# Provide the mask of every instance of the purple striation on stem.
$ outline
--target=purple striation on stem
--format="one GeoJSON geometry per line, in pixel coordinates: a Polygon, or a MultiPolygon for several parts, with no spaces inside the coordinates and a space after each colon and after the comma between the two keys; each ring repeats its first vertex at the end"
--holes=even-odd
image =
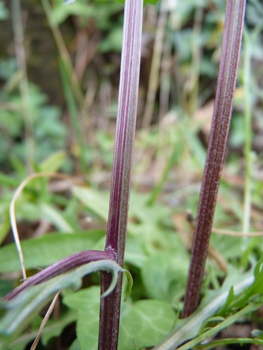
{"type": "MultiPolygon", "coordinates": [[[[141,41],[143,10],[143,0],[125,0],[121,68],[117,120],[115,142],[112,178],[109,215],[105,251],[113,250],[116,255],[117,263],[123,268],[129,203],[132,161],[136,119],[140,64],[141,48],[141,41]]],[[[118,346],[118,339],[122,281],[122,274],[120,274],[117,285],[113,292],[108,297],[101,299],[100,317],[99,350],[116,350],[118,346]]],[[[111,276],[103,272],[101,280],[101,292],[103,293],[108,287],[111,281],[111,276]]]]}
{"type": "Polygon", "coordinates": [[[242,39],[245,8],[246,0],[227,0],[225,22],[219,71],[213,117],[210,134],[207,154],[203,178],[199,202],[195,233],[191,256],[191,260],[188,278],[183,312],[182,313],[182,318],[188,317],[198,306],[200,292],[209,242],[215,207],[221,175],[225,157],[227,141],[231,118],[240,52],[242,39]]]}
{"type": "Polygon", "coordinates": [[[55,263],[44,269],[35,275],[27,279],[19,286],[11,292],[6,296],[5,296],[3,300],[10,300],[16,296],[21,292],[27,288],[34,285],[44,282],[53,278],[72,269],[77,267],[88,263],[93,261],[104,260],[111,260],[116,261],[114,253],[111,251],[105,251],[85,250],[87,251],[78,252],[71,255],[55,263]]]}

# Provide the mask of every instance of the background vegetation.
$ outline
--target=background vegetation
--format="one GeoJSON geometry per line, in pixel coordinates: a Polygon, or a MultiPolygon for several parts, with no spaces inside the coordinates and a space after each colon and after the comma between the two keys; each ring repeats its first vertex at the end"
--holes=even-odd
{"type": "MultiPolygon", "coordinates": [[[[18,283],[21,276],[19,262],[10,230],[9,205],[15,188],[32,172],[62,172],[83,179],[89,186],[84,189],[74,185],[67,179],[36,179],[31,181],[19,198],[16,205],[19,234],[23,242],[26,269],[33,275],[35,266],[44,267],[72,253],[86,249],[103,249],[108,208],[118,90],[123,16],[123,4],[109,1],[80,1],[65,7],[60,0],[23,1],[13,0],[8,2],[0,1],[1,36],[0,73],[0,150],[0,241],[3,247],[0,251],[0,297],[4,296],[18,283]]],[[[123,307],[120,340],[120,350],[134,349],[132,339],[142,328],[144,335],[135,340],[139,349],[155,346],[173,326],[176,310],[181,310],[188,269],[193,219],[196,213],[215,94],[224,19],[225,0],[163,1],[154,6],[146,5],[144,16],[141,76],[140,81],[136,138],[134,154],[133,179],[126,253],[126,267],[133,274],[134,284],[131,296],[123,307]],[[154,324],[159,331],[153,340],[152,323],[156,310],[160,313],[154,324]]],[[[263,7],[261,0],[248,0],[245,29],[226,163],[222,178],[214,223],[214,233],[218,229],[238,232],[263,231],[262,211],[263,179],[262,165],[263,137],[263,44],[262,23],[263,7]]],[[[90,335],[95,332],[99,315],[98,292],[99,277],[95,274],[84,279],[84,289],[74,294],[67,293],[57,305],[53,316],[43,333],[40,349],[78,349],[76,338],[76,326],[81,345],[91,342],[90,335]],[[75,322],[86,319],[84,332],[75,322]],[[92,314],[92,322],[87,321],[92,314]]],[[[262,238],[230,236],[213,234],[203,289],[203,295],[210,288],[218,289],[229,270],[233,279],[246,271],[262,257],[263,249],[262,238]]],[[[262,328],[261,310],[228,330],[236,338],[239,332],[247,338],[254,328],[262,328]]],[[[12,343],[11,349],[24,349],[34,338],[42,318],[37,314],[26,333],[12,343]]]]}

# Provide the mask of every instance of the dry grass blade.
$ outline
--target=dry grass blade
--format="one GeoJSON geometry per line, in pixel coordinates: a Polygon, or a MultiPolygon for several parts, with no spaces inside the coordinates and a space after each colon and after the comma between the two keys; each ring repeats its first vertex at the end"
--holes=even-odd
{"type": "Polygon", "coordinates": [[[228,230],[220,229],[213,227],[212,228],[212,232],[217,234],[230,236],[243,237],[259,237],[263,236],[263,231],[255,232],[247,232],[245,233],[237,231],[228,230]]]}
{"type": "Polygon", "coordinates": [[[30,349],[31,350],[35,350],[39,342],[41,335],[41,333],[49,318],[54,308],[56,302],[59,296],[60,292],[58,292],[53,299],[51,304],[41,323],[38,334],[33,343],[30,349]]]}
{"type": "Polygon", "coordinates": [[[24,264],[24,260],[19,236],[18,231],[15,214],[15,205],[16,201],[20,194],[28,183],[29,182],[33,179],[43,177],[53,177],[67,179],[79,185],[84,185],[84,182],[74,177],[65,174],[57,173],[52,173],[44,172],[42,173],[38,173],[32,174],[25,179],[16,190],[10,204],[10,209],[9,207],[11,226],[12,230],[14,239],[18,252],[22,271],[23,279],[26,279],[26,272],[24,264]]]}

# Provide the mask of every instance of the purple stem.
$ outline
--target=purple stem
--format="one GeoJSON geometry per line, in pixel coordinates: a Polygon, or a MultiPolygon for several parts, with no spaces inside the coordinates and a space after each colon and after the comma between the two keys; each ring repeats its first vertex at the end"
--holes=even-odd
{"type": "Polygon", "coordinates": [[[44,282],[61,274],[79,266],[86,264],[93,261],[104,260],[111,260],[116,261],[115,256],[113,252],[109,250],[107,251],[103,251],[88,250],[76,253],[75,253],[55,263],[44,269],[35,275],[31,277],[26,280],[19,286],[11,292],[6,296],[5,296],[3,300],[10,300],[16,296],[21,292],[27,288],[34,285],[44,282]]]}
{"type": "Polygon", "coordinates": [[[199,300],[200,292],[209,242],[215,207],[221,175],[225,157],[228,136],[233,106],[234,95],[236,83],[242,38],[246,0],[227,0],[225,22],[219,71],[213,117],[210,134],[207,154],[200,196],[198,210],[194,239],[191,256],[191,260],[186,290],[184,306],[182,314],[182,318],[188,317],[197,308],[199,300]]]}
{"type": "MultiPolygon", "coordinates": [[[[113,166],[108,224],[105,251],[113,250],[116,256],[117,262],[123,268],[129,202],[133,147],[134,142],[136,118],[140,64],[141,48],[141,41],[143,10],[143,0],[125,0],[121,68],[117,120],[115,142],[113,166]]],[[[101,300],[100,317],[99,350],[115,350],[118,346],[118,339],[122,281],[122,274],[119,274],[117,286],[109,296],[101,300]]],[[[107,289],[111,281],[111,275],[103,272],[101,280],[101,294],[107,289]]]]}

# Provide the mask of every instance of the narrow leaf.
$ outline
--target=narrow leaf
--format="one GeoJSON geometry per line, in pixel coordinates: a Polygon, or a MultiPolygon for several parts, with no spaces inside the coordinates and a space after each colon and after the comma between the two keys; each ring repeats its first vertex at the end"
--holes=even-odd
{"type": "MultiPolygon", "coordinates": [[[[82,251],[85,249],[93,249],[93,247],[105,234],[105,232],[100,230],[92,230],[87,232],[77,233],[71,235],[64,233],[56,233],[48,234],[42,237],[22,241],[21,244],[24,256],[26,269],[31,269],[36,267],[45,267],[54,263],[74,253],[82,251]]],[[[13,243],[7,245],[0,249],[0,272],[11,272],[20,270],[20,263],[15,244],[13,243]]]]}

